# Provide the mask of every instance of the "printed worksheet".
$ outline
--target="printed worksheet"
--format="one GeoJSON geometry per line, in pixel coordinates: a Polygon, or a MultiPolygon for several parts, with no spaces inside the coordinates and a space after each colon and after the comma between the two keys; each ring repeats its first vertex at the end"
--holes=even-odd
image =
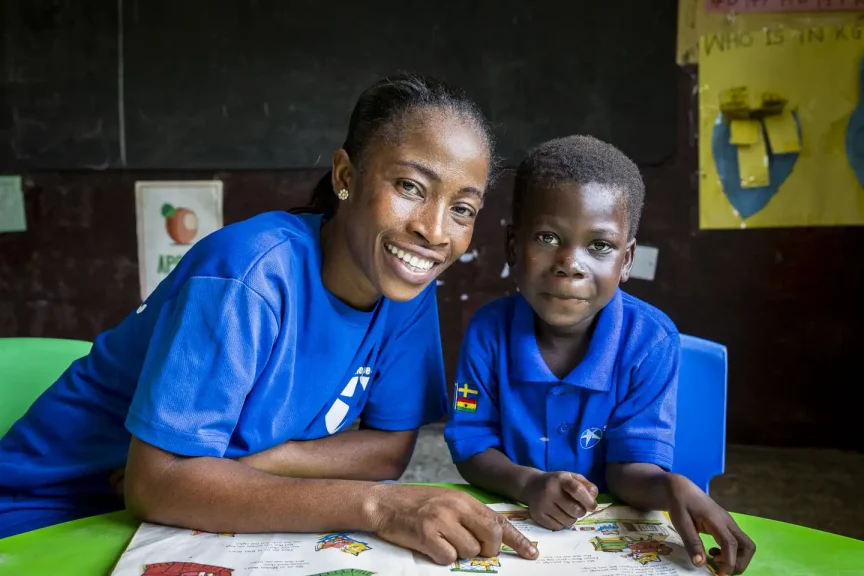
{"type": "Polygon", "coordinates": [[[541,555],[536,561],[524,560],[505,545],[497,557],[461,559],[448,567],[436,565],[426,558],[390,544],[368,534],[348,532],[324,534],[213,534],[143,523],[116,566],[112,576],[331,576],[436,576],[478,573],[521,576],[567,574],[590,574],[596,576],[642,575],[649,576],[675,576],[683,574],[712,574],[708,568],[696,569],[689,561],[679,536],[663,512],[644,513],[625,506],[608,506],[576,522],[570,529],[557,532],[547,530],[533,523],[524,508],[507,504],[492,504],[491,508],[502,514],[535,544],[541,555]]]}

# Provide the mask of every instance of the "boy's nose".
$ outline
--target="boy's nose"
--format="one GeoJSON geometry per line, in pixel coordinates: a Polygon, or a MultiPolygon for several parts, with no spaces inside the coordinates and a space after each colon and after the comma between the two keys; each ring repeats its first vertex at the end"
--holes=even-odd
{"type": "Polygon", "coordinates": [[[584,266],[581,265],[579,259],[579,254],[577,250],[570,251],[564,251],[556,262],[555,274],[564,277],[584,277],[586,273],[584,266]]]}

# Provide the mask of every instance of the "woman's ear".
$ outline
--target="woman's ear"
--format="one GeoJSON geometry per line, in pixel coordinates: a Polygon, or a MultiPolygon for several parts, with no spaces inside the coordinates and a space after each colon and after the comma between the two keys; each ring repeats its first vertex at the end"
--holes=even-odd
{"type": "Polygon", "coordinates": [[[356,182],[356,174],[350,158],[345,150],[341,148],[335,152],[332,162],[332,184],[334,192],[337,193],[343,189],[353,192],[356,182]]]}

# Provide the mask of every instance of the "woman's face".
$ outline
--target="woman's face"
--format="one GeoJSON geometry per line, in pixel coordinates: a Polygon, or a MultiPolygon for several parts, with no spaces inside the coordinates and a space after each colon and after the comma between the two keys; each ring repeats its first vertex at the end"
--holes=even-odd
{"type": "Polygon", "coordinates": [[[378,140],[366,151],[361,172],[354,169],[347,160],[334,159],[334,183],[339,191],[340,183],[351,193],[348,200],[341,202],[336,217],[345,229],[351,256],[377,293],[396,301],[406,301],[415,297],[431,282],[466,251],[471,241],[475,219],[481,207],[490,169],[490,152],[487,142],[474,123],[458,114],[433,109],[412,113],[401,125],[405,127],[392,138],[378,140]]]}

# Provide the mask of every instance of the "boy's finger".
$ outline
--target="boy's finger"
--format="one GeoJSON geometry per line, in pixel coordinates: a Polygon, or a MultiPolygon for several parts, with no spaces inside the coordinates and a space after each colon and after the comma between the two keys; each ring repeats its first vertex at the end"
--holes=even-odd
{"type": "Polygon", "coordinates": [[[538,558],[538,551],[529,540],[506,519],[499,515],[499,522],[502,528],[502,542],[510,547],[521,557],[532,560],[538,558]]]}
{"type": "Polygon", "coordinates": [[[738,544],[738,555],[736,565],[736,569],[738,573],[742,573],[746,570],[756,551],[756,545],[737,525],[728,527],[737,540],[738,544]]]}
{"type": "Polygon", "coordinates": [[[738,547],[738,542],[734,535],[724,527],[711,524],[709,526],[711,535],[720,546],[721,550],[720,558],[723,565],[723,569],[720,573],[730,576],[735,573],[737,563],[738,547]]]}
{"type": "Polygon", "coordinates": [[[674,526],[678,531],[682,539],[685,548],[694,566],[700,567],[703,566],[706,560],[704,546],[697,530],[688,511],[676,501],[670,509],[670,516],[674,526]]]}
{"type": "Polygon", "coordinates": [[[547,509],[548,514],[561,524],[561,528],[568,528],[572,526],[576,520],[585,514],[577,515],[582,509],[579,504],[571,503],[567,497],[568,502],[553,502],[547,509]]]}
{"type": "Polygon", "coordinates": [[[569,495],[565,495],[565,498],[553,503],[562,514],[556,515],[565,525],[570,526],[579,519],[586,515],[586,510],[581,504],[573,500],[569,495]]]}
{"type": "Polygon", "coordinates": [[[595,500],[599,494],[599,490],[598,487],[583,476],[579,474],[573,474],[577,481],[585,485],[588,491],[595,500]]]}
{"type": "Polygon", "coordinates": [[[544,512],[539,515],[537,522],[543,527],[553,531],[559,531],[565,528],[565,525],[558,520],[550,514],[544,512]]]}
{"type": "Polygon", "coordinates": [[[590,493],[588,489],[583,483],[578,481],[575,477],[570,476],[561,480],[561,485],[563,490],[575,500],[587,511],[594,511],[597,507],[595,496],[590,493]]]}

